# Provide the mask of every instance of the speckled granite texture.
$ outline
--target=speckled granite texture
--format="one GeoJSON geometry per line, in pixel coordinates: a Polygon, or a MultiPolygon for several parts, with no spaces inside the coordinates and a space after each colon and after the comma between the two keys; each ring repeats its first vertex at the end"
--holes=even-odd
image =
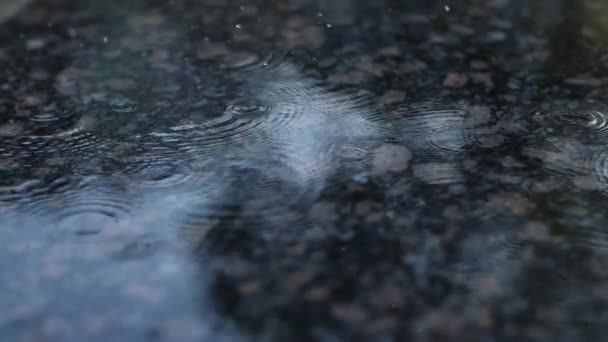
{"type": "Polygon", "coordinates": [[[435,341],[603,341],[608,330],[608,2],[600,0],[325,1],[115,0],[2,0],[0,10],[0,341],[435,341]]]}

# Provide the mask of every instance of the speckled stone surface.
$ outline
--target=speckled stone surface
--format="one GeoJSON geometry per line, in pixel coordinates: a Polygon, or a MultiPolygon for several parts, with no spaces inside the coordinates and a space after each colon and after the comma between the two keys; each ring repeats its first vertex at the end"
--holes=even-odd
{"type": "Polygon", "coordinates": [[[608,324],[608,3],[601,0],[323,1],[115,0],[2,0],[0,10],[0,341],[329,341],[350,340],[399,341],[585,341],[606,339],[608,324]]]}

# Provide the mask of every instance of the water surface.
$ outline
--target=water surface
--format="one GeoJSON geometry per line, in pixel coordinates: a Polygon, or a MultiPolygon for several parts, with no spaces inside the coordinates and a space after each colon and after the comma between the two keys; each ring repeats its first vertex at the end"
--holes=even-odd
{"type": "Polygon", "coordinates": [[[607,6],[601,1],[357,1],[142,1],[8,0],[0,6],[0,223],[0,340],[21,341],[387,340],[600,340],[608,328],[608,215],[608,103],[607,6]]]}

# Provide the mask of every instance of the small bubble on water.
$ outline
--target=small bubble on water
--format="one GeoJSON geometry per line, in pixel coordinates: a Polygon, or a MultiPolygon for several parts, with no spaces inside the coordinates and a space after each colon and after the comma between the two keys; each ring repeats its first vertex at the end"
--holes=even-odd
{"type": "Polygon", "coordinates": [[[446,12],[450,12],[451,11],[451,7],[448,5],[446,5],[445,4],[444,9],[446,12]]]}
{"type": "Polygon", "coordinates": [[[240,6],[240,10],[242,11],[245,10],[245,6],[240,6]]]}
{"type": "Polygon", "coordinates": [[[332,28],[332,24],[327,23],[325,26],[327,27],[325,28],[332,28]]]}
{"type": "Polygon", "coordinates": [[[242,27],[242,25],[241,24],[237,24],[234,26],[238,29],[241,29],[242,27]]]}
{"type": "Polygon", "coordinates": [[[103,42],[106,43],[108,43],[108,39],[107,36],[104,36],[103,38],[103,42]]]}
{"type": "Polygon", "coordinates": [[[323,13],[322,12],[318,12],[317,15],[318,17],[322,17],[323,15],[323,13]]]}

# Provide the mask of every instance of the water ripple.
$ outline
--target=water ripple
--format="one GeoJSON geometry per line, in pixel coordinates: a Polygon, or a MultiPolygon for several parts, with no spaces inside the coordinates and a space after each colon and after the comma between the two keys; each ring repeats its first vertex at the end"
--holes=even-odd
{"type": "Polygon", "coordinates": [[[523,155],[540,160],[547,171],[554,175],[562,178],[575,176],[586,175],[591,172],[592,154],[589,148],[575,140],[569,139],[547,139],[542,145],[525,147],[523,150],[523,155]]]}
{"type": "Polygon", "coordinates": [[[575,101],[557,100],[542,104],[533,110],[530,116],[529,126],[524,135],[524,146],[521,153],[527,157],[541,162],[541,170],[549,175],[557,182],[563,184],[573,183],[576,187],[586,190],[595,190],[606,189],[606,178],[604,174],[604,146],[608,140],[608,108],[604,104],[593,101],[575,101]]]}
{"type": "Polygon", "coordinates": [[[586,144],[598,144],[605,143],[608,138],[608,107],[601,103],[586,101],[554,101],[540,106],[534,110],[532,116],[533,120],[540,125],[540,131],[536,132],[542,135],[559,135],[577,139],[586,144]]]}
{"type": "Polygon", "coordinates": [[[459,156],[468,150],[471,145],[475,143],[475,138],[473,132],[465,127],[465,119],[468,115],[463,107],[456,104],[445,103],[438,101],[427,101],[429,102],[416,103],[396,111],[397,115],[394,120],[400,135],[407,143],[408,147],[413,149],[415,154],[418,158],[434,160],[438,158],[459,156]]]}
{"type": "Polygon", "coordinates": [[[154,132],[153,135],[192,157],[193,167],[203,180],[204,195],[196,201],[196,208],[186,220],[191,227],[206,217],[259,217],[288,220],[290,210],[300,205],[310,204],[318,194],[327,178],[333,176],[345,162],[361,162],[369,158],[374,139],[380,140],[379,125],[368,118],[368,108],[364,99],[345,92],[337,92],[326,89],[299,74],[294,67],[284,64],[273,65],[263,64],[244,68],[230,77],[240,80],[240,85],[234,92],[239,96],[226,105],[223,114],[201,122],[187,123],[171,127],[167,130],[154,132]]]}
{"type": "Polygon", "coordinates": [[[205,171],[195,169],[187,159],[179,154],[154,151],[154,153],[148,154],[138,155],[123,161],[125,165],[117,170],[114,175],[118,177],[123,176],[127,178],[125,181],[133,187],[142,191],[165,190],[173,192],[180,191],[185,194],[188,193],[196,193],[204,190],[203,183],[210,180],[203,177],[205,171]]]}
{"type": "Polygon", "coordinates": [[[23,212],[30,216],[46,218],[50,223],[59,223],[65,220],[70,220],[74,217],[87,216],[94,216],[103,217],[116,221],[126,216],[137,202],[133,197],[117,189],[115,184],[95,178],[76,179],[61,178],[49,183],[34,183],[19,194],[22,196],[18,202],[18,211],[23,212]]]}
{"type": "Polygon", "coordinates": [[[603,191],[608,191],[608,148],[604,147],[600,147],[593,155],[592,164],[592,172],[594,177],[599,183],[603,191]]]}
{"type": "Polygon", "coordinates": [[[455,163],[426,163],[422,164],[413,165],[413,171],[415,176],[424,182],[433,185],[449,184],[463,182],[464,178],[462,167],[455,163]]]}

